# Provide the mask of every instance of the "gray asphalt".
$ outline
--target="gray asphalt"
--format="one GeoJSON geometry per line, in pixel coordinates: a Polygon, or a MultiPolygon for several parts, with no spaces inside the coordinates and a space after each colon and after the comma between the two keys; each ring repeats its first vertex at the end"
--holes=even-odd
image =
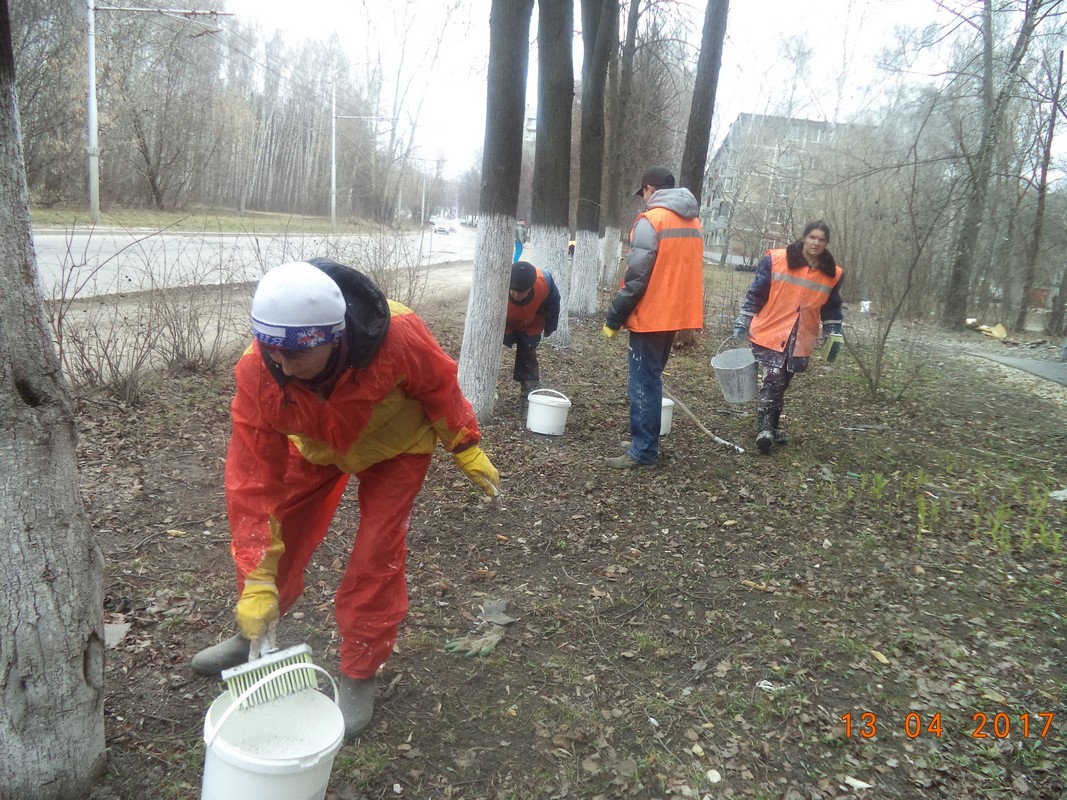
{"type": "Polygon", "coordinates": [[[1052,361],[1029,358],[1020,358],[995,355],[983,352],[971,352],[967,354],[986,359],[1018,369],[1062,385],[1067,386],[1067,362],[1052,361]]]}

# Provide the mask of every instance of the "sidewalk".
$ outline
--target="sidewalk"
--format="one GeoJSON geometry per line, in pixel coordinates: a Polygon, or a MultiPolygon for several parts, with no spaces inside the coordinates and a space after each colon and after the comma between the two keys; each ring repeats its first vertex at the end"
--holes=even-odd
{"type": "Polygon", "coordinates": [[[1067,386],[1067,362],[1052,361],[1029,358],[1022,358],[1001,356],[985,352],[967,351],[968,355],[976,356],[1019,369],[1042,378],[1067,386]]]}

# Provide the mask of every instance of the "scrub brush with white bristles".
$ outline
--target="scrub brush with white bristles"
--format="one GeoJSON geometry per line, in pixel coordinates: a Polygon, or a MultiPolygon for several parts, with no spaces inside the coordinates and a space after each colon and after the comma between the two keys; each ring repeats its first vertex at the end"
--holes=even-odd
{"type": "Polygon", "coordinates": [[[318,684],[311,649],[307,644],[301,644],[283,650],[279,650],[249,662],[221,672],[221,678],[233,697],[240,697],[259,682],[263,683],[248,695],[241,703],[241,708],[248,708],[308,689],[318,689],[318,684]],[[271,678],[272,674],[291,666],[275,678],[271,678]],[[303,664],[311,665],[305,669],[298,668],[303,664]]]}

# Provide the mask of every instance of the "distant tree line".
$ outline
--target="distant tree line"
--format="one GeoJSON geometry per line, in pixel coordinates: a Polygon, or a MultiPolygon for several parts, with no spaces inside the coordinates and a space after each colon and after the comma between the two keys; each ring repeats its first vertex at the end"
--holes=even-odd
{"type": "MultiPolygon", "coordinates": [[[[428,123],[419,119],[416,93],[428,87],[409,87],[409,97],[395,90],[398,75],[385,75],[381,64],[354,65],[335,34],[326,30],[322,40],[290,45],[278,35],[268,40],[236,17],[182,17],[169,14],[105,10],[98,5],[95,17],[101,207],[210,208],[326,216],[330,214],[332,166],[336,169],[336,212],[339,217],[389,222],[421,214],[424,200],[427,210],[454,208],[462,215],[476,213],[480,181],[479,165],[473,165],[457,179],[445,180],[443,162],[423,155],[414,148],[414,126],[428,123]],[[333,113],[337,113],[335,162],[331,155],[333,113]]],[[[82,0],[20,0],[12,6],[12,31],[30,203],[39,206],[84,203],[87,196],[87,11],[82,0]]],[[[635,63],[634,102],[611,169],[625,175],[627,184],[648,160],[678,161],[692,84],[694,55],[686,52],[686,22],[670,4],[661,4],[648,13],[635,63]]],[[[191,0],[162,7],[225,12],[225,0],[191,0]]],[[[618,93],[618,51],[612,47],[612,75],[607,91],[618,93]]],[[[460,0],[452,0],[457,13],[471,13],[460,0]]],[[[532,151],[524,183],[528,199],[532,151]]],[[[438,47],[455,47],[455,42],[443,38],[438,47]]]]}

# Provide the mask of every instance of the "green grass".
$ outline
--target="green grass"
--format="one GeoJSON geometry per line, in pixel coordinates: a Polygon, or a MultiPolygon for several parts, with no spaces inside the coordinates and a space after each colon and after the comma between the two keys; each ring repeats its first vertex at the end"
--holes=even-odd
{"type": "MultiPolygon", "coordinates": [[[[332,226],[328,217],[306,216],[251,211],[239,216],[234,209],[192,209],[177,211],[155,211],[147,209],[113,209],[101,210],[98,227],[153,231],[163,230],[198,233],[258,233],[262,234],[309,233],[359,233],[378,229],[376,224],[365,220],[339,220],[332,226]]],[[[88,208],[74,207],[54,207],[50,208],[31,208],[31,222],[35,229],[57,228],[67,231],[76,230],[85,231],[93,227],[89,219],[88,208]]]]}

